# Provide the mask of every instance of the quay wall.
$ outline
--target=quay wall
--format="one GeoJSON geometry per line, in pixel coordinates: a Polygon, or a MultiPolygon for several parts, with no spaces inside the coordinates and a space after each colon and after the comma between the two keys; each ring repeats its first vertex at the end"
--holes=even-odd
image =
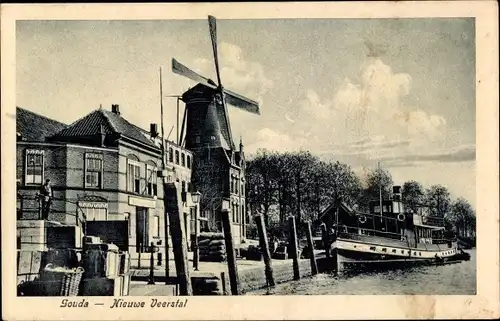
{"type": "MultiPolygon", "coordinates": [[[[262,266],[243,270],[239,273],[241,292],[243,293],[259,289],[265,288],[267,284],[265,274],[265,267],[263,263],[262,266]]],[[[293,260],[287,260],[281,264],[277,264],[273,265],[273,273],[276,284],[292,281],[294,276],[293,269],[293,260]]],[[[299,260],[299,269],[301,278],[311,276],[311,268],[309,260],[299,260]]]]}

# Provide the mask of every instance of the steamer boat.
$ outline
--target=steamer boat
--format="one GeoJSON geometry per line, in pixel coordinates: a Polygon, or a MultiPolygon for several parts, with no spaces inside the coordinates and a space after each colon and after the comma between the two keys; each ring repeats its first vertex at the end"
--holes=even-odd
{"type": "Polygon", "coordinates": [[[369,213],[362,213],[354,211],[344,204],[334,205],[324,211],[321,219],[327,246],[327,257],[329,256],[336,272],[372,269],[382,269],[417,265],[422,264],[445,264],[457,262],[464,253],[458,250],[456,239],[452,233],[445,231],[444,220],[433,215],[428,207],[423,206],[418,208],[416,212],[404,210],[401,198],[401,186],[394,186],[392,199],[373,201],[369,203],[369,213]]]}

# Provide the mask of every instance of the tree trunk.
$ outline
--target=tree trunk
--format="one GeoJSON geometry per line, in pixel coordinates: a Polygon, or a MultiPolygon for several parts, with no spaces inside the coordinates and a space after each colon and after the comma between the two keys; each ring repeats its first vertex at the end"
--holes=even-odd
{"type": "Polygon", "coordinates": [[[266,230],[267,229],[269,228],[269,217],[268,213],[269,209],[269,205],[267,204],[266,204],[262,207],[264,207],[264,211],[263,213],[266,230]]]}

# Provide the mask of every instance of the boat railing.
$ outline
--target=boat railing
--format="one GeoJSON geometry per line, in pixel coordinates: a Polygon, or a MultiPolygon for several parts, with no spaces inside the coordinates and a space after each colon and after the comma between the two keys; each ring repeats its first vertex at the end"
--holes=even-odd
{"type": "Polygon", "coordinates": [[[402,235],[398,233],[383,231],[371,229],[362,228],[346,226],[339,226],[339,228],[338,232],[340,237],[345,236],[349,237],[350,236],[356,235],[369,236],[374,236],[387,238],[391,239],[402,240],[402,235]]]}
{"type": "Polygon", "coordinates": [[[442,238],[438,239],[432,239],[432,244],[451,244],[457,241],[456,240],[456,239],[445,238],[442,238]]]}

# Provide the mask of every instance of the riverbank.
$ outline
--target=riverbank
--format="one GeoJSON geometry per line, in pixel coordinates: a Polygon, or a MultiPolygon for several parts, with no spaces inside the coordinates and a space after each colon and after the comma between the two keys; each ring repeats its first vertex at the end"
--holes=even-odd
{"type": "Polygon", "coordinates": [[[370,273],[360,273],[356,275],[339,277],[327,274],[319,274],[311,278],[280,284],[270,290],[264,289],[248,292],[247,295],[371,295],[476,295],[476,249],[465,251],[471,254],[471,259],[457,264],[423,266],[370,273]]]}

